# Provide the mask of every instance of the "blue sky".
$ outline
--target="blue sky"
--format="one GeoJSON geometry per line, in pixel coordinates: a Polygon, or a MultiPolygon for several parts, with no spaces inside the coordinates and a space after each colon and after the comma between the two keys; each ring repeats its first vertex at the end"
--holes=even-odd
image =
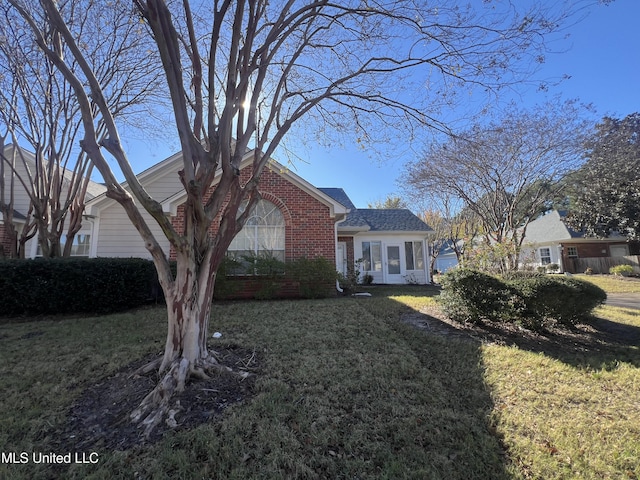
{"type": "MultiPolygon", "coordinates": [[[[571,77],[544,94],[531,87],[524,91],[521,100],[524,104],[543,103],[557,94],[566,99],[579,98],[582,102],[594,104],[598,119],[605,115],[623,117],[631,113],[640,111],[640,34],[637,26],[640,21],[640,0],[616,0],[608,5],[595,5],[589,8],[585,19],[567,29],[570,36],[559,48],[567,51],[549,56],[536,78],[559,78],[566,74],[571,77]]],[[[312,146],[294,152],[299,159],[291,168],[298,174],[317,187],[342,187],[357,207],[366,208],[368,204],[400,192],[397,182],[405,163],[413,159],[409,150],[399,158],[389,155],[384,158],[374,158],[365,151],[354,147],[336,145],[329,148],[312,146]]],[[[129,154],[136,172],[140,171],[174,153],[175,142],[136,145],[129,154]],[[136,162],[136,158],[145,158],[144,162],[136,162]]],[[[286,159],[280,159],[276,154],[276,159],[286,164],[286,159]]],[[[419,152],[421,146],[417,143],[414,147],[419,152]]]]}

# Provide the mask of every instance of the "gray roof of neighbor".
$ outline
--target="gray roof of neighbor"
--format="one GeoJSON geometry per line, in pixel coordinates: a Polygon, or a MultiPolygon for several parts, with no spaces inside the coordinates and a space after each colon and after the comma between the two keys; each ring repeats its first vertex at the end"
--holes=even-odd
{"type": "Polygon", "coordinates": [[[527,242],[534,243],[539,243],[543,242],[568,240],[574,238],[580,238],[584,236],[583,233],[575,231],[565,224],[564,219],[566,216],[566,212],[562,211],[553,210],[539,217],[528,225],[525,237],[527,242]]]}
{"type": "Polygon", "coordinates": [[[350,228],[365,229],[369,231],[403,231],[428,232],[433,230],[408,209],[357,209],[342,188],[320,188],[318,189],[351,210],[344,222],[339,223],[339,228],[349,227],[350,228]]]}

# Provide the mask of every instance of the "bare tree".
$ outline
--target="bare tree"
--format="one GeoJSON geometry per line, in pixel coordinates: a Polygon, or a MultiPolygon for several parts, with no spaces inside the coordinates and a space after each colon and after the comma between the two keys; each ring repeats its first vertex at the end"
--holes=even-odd
{"type": "Polygon", "coordinates": [[[286,135],[305,119],[316,122],[317,129],[351,129],[360,135],[402,126],[405,134],[413,127],[446,128],[432,114],[447,92],[465,84],[493,89],[517,79],[512,68],[515,60],[540,54],[546,37],[564,20],[566,12],[552,11],[539,5],[524,13],[508,7],[503,13],[480,6],[478,10],[411,1],[316,1],[216,0],[198,5],[195,11],[187,0],[168,4],[161,0],[135,0],[139,14],[150,30],[162,61],[184,159],[179,175],[186,194],[184,230],[177,231],[156,200],[152,199],[136,178],[121,143],[117,127],[102,84],[78,46],[83,39],[64,22],[64,10],[55,0],[40,0],[52,30],[58,31],[68,56],[61,56],[20,0],[8,0],[29,21],[37,43],[73,87],[79,102],[85,130],[81,145],[104,177],[108,196],[120,203],[141,235],[155,263],[167,302],[168,332],[164,355],[147,368],[158,368],[163,379],[131,416],[151,430],[169,410],[173,393],[182,389],[190,376],[202,377],[221,367],[207,347],[207,334],[216,272],[232,239],[242,228],[259,197],[258,186],[263,169],[286,135]],[[142,216],[139,205],[147,211],[161,227],[177,255],[177,275],[172,276],[167,257],[142,216]],[[106,160],[105,151],[114,157],[127,182],[128,191],[117,181],[106,160]],[[241,182],[238,169],[241,158],[249,152],[253,158],[248,181],[241,182]],[[94,123],[96,110],[107,131],[102,141],[94,123]],[[69,59],[77,61],[81,72],[69,68],[69,59]],[[215,233],[209,233],[213,221],[215,233]]]}
{"type": "Polygon", "coordinates": [[[429,195],[434,191],[443,192],[462,203],[465,209],[476,217],[486,244],[511,245],[510,254],[504,258],[504,269],[517,269],[518,257],[528,223],[548,208],[554,197],[564,185],[560,180],[580,164],[584,140],[589,124],[582,106],[573,101],[558,104],[540,106],[531,111],[522,111],[512,106],[499,121],[475,125],[468,130],[439,143],[434,143],[427,148],[422,158],[408,166],[404,177],[407,186],[415,194],[429,195]]]}
{"type": "Polygon", "coordinates": [[[431,268],[433,272],[441,249],[446,246],[453,251],[459,264],[463,264],[465,260],[465,254],[473,244],[473,240],[479,232],[479,226],[475,215],[471,215],[468,210],[458,208],[459,203],[449,194],[440,190],[430,191],[426,198],[420,198],[421,203],[427,205],[419,217],[432,228],[433,232],[429,237],[431,255],[431,268]]]}
{"type": "Polygon", "coordinates": [[[403,199],[397,196],[389,195],[383,200],[377,199],[372,202],[368,203],[368,208],[373,209],[400,209],[407,208],[406,204],[403,199]]]}
{"type": "MultiPolygon", "coordinates": [[[[11,224],[14,242],[18,244],[13,253],[23,257],[25,241],[37,234],[42,257],[69,256],[74,236],[80,230],[92,165],[86,153],[77,147],[78,138],[82,136],[80,106],[74,90],[48,57],[33,42],[29,25],[8,5],[1,8],[0,41],[0,124],[13,144],[26,147],[33,152],[34,162],[26,158],[22,149],[14,149],[15,158],[0,158],[3,164],[1,181],[26,192],[30,200],[29,214],[18,240],[16,228],[11,224]]],[[[144,44],[149,49],[151,44],[144,26],[131,21],[134,8],[129,1],[113,1],[108,5],[80,0],[65,1],[66,20],[81,37],[83,54],[103,89],[107,105],[113,115],[124,118],[134,117],[145,108],[145,102],[158,91],[160,69],[158,59],[143,50],[144,44]]],[[[39,3],[29,2],[33,22],[38,25],[43,39],[60,57],[65,53],[60,35],[48,22],[45,16],[36,14],[40,9],[39,3]]],[[[104,123],[93,103],[92,114],[96,123],[96,132],[99,137],[105,133],[104,123]]],[[[68,60],[69,71],[78,72],[78,64],[71,55],[68,60]]],[[[15,193],[7,188],[7,201],[15,193]]]]}

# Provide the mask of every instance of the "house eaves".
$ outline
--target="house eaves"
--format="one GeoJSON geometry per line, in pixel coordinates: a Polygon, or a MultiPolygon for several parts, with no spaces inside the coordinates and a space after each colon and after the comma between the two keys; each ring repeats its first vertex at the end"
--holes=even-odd
{"type": "MultiPolygon", "coordinates": [[[[299,176],[294,173],[290,170],[276,161],[271,159],[265,168],[268,169],[281,176],[300,189],[322,203],[329,207],[330,213],[330,217],[338,221],[342,220],[348,213],[349,209],[328,195],[321,191],[299,176]]],[[[186,201],[186,192],[182,190],[162,201],[161,204],[164,212],[171,215],[176,215],[178,207],[186,201]]],[[[254,151],[248,151],[244,156],[239,166],[240,171],[248,166],[254,161],[254,151]]],[[[220,174],[218,174],[212,185],[217,185],[220,178],[220,174]]]]}
{"type": "MultiPolygon", "coordinates": [[[[182,159],[182,153],[178,152],[150,167],[136,175],[140,184],[144,187],[151,184],[156,180],[172,172],[177,172],[176,167],[176,163],[182,159]]],[[[86,212],[90,214],[96,215],[98,211],[111,205],[117,201],[106,196],[106,186],[103,192],[86,203],[86,212]]],[[[122,187],[130,193],[132,193],[126,181],[121,183],[122,187]]]]}
{"type": "MultiPolygon", "coordinates": [[[[25,223],[27,217],[23,214],[15,210],[13,210],[13,221],[17,222],[18,223],[25,223]]],[[[4,222],[4,216],[2,212],[0,212],[0,222],[4,222]]]]}

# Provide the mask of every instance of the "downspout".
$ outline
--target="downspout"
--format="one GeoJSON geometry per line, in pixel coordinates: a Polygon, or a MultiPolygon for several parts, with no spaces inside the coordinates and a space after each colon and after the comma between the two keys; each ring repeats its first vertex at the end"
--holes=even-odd
{"type": "MultiPolygon", "coordinates": [[[[338,225],[346,220],[347,215],[345,214],[343,218],[340,220],[335,222],[334,227],[334,247],[335,251],[334,256],[336,260],[336,270],[338,271],[337,259],[338,257],[338,225]]],[[[339,281],[340,280],[336,279],[336,289],[339,293],[343,293],[345,291],[340,287],[339,282],[339,281]]]]}

